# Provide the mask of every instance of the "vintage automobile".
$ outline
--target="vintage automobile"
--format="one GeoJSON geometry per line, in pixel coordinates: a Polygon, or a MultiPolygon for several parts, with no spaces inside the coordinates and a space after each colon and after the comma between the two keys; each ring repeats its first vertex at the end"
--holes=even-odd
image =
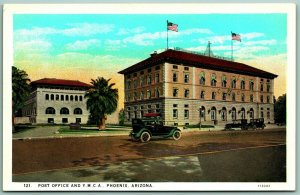
{"type": "Polygon", "coordinates": [[[142,142],[149,142],[152,137],[167,138],[171,137],[175,140],[179,140],[181,137],[181,130],[176,127],[168,126],[164,126],[162,120],[158,117],[145,117],[141,119],[136,118],[132,120],[132,126],[133,130],[131,131],[129,136],[130,136],[133,141],[135,141],[139,140],[142,142]]]}
{"type": "Polygon", "coordinates": [[[258,129],[263,129],[267,126],[264,124],[264,118],[259,118],[257,119],[250,119],[250,124],[249,122],[248,127],[251,129],[255,129],[260,128],[258,129]]]}
{"type": "Polygon", "coordinates": [[[234,128],[241,128],[243,130],[247,130],[248,128],[247,119],[242,119],[238,120],[235,120],[231,122],[233,123],[227,123],[225,126],[225,130],[230,130],[234,128]]]}

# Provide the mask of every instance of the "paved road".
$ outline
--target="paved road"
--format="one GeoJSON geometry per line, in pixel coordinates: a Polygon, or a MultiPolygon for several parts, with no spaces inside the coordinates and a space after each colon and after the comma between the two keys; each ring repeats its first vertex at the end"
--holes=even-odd
{"type": "Polygon", "coordinates": [[[286,140],[286,133],[285,129],[276,129],[272,130],[240,131],[225,132],[221,131],[201,132],[197,132],[185,133],[181,139],[177,141],[171,140],[152,140],[148,143],[132,142],[128,136],[94,137],[73,137],[63,138],[41,139],[33,139],[13,140],[13,174],[16,174],[65,168],[85,166],[91,166],[110,165],[108,164],[132,160],[154,158],[202,153],[206,152],[227,150],[240,148],[272,145],[285,144],[286,140]]]}
{"type": "Polygon", "coordinates": [[[262,147],[228,150],[230,151],[215,152],[183,156],[172,156],[168,157],[134,160],[97,166],[81,167],[31,173],[13,175],[13,182],[286,182],[286,149],[285,145],[278,145],[276,146],[262,147]]]}

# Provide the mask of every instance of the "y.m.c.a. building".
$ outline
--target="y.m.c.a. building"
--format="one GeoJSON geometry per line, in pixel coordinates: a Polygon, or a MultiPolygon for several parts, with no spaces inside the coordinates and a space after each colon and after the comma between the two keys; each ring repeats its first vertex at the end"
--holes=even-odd
{"type": "Polygon", "coordinates": [[[159,113],[166,124],[173,125],[182,125],[197,124],[201,121],[208,124],[217,123],[225,123],[234,120],[241,119],[264,118],[266,123],[274,123],[274,108],[273,104],[274,86],[274,79],[277,75],[250,66],[245,64],[213,57],[198,54],[186,51],[169,49],[161,53],[153,53],[150,57],[119,72],[124,75],[125,108],[126,118],[128,122],[133,118],[139,118],[148,113],[159,113]]]}

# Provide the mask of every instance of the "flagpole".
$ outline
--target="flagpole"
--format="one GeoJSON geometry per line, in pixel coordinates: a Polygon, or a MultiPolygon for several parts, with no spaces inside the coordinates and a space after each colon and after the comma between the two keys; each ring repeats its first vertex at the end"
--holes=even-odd
{"type": "Polygon", "coordinates": [[[231,33],[231,59],[233,62],[233,44],[232,35],[232,31],[231,33]]]}
{"type": "Polygon", "coordinates": [[[167,21],[167,50],[168,48],[168,19],[167,21]]]}

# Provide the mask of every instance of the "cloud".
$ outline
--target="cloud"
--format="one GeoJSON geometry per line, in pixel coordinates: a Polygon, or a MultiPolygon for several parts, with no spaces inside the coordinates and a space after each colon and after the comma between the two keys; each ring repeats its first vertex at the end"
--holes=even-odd
{"type": "Polygon", "coordinates": [[[144,31],[146,29],[143,27],[137,27],[135,28],[120,28],[117,34],[118,35],[134,34],[140,33],[144,31]]]}
{"type": "Polygon", "coordinates": [[[243,39],[248,39],[248,40],[260,37],[263,37],[264,35],[264,33],[254,32],[250,32],[252,33],[244,33],[240,34],[243,41],[243,39]]]}
{"type": "Polygon", "coordinates": [[[253,45],[273,45],[277,44],[277,41],[274,39],[270,39],[272,40],[265,40],[253,41],[243,42],[243,44],[248,46],[253,45]]]}
{"type": "Polygon", "coordinates": [[[84,50],[94,47],[99,47],[101,43],[101,41],[96,39],[91,39],[89,40],[77,41],[73,43],[66,44],[66,49],[68,50],[77,51],[84,50]]]}
{"type": "Polygon", "coordinates": [[[88,23],[79,23],[75,24],[70,24],[71,28],[69,28],[61,30],[61,31],[64,35],[71,36],[88,36],[92,35],[99,34],[107,33],[112,31],[114,27],[114,25],[110,24],[106,24],[88,23]]]}
{"type": "Polygon", "coordinates": [[[16,40],[33,39],[31,38],[42,37],[54,34],[61,34],[67,36],[87,36],[106,33],[113,31],[114,27],[114,25],[110,24],[87,23],[76,23],[74,24],[69,24],[69,27],[61,29],[49,27],[42,27],[44,28],[38,27],[34,27],[30,29],[22,29],[14,31],[14,37],[16,40]]]}
{"type": "Polygon", "coordinates": [[[128,37],[124,39],[123,40],[124,43],[132,43],[137,45],[146,46],[152,45],[154,44],[153,41],[154,40],[161,38],[165,38],[163,37],[165,36],[163,32],[156,32],[154,33],[147,33],[137,34],[133,36],[129,37],[128,37]]]}
{"type": "Polygon", "coordinates": [[[49,42],[44,40],[38,39],[37,40],[23,41],[21,41],[15,42],[14,46],[15,54],[18,52],[22,53],[26,52],[27,53],[38,53],[47,52],[52,46],[53,45],[49,42]]]}
{"type": "Polygon", "coordinates": [[[194,28],[190,28],[192,29],[180,30],[179,28],[178,35],[188,35],[196,33],[199,34],[213,34],[213,33],[210,29],[194,28]]]}

